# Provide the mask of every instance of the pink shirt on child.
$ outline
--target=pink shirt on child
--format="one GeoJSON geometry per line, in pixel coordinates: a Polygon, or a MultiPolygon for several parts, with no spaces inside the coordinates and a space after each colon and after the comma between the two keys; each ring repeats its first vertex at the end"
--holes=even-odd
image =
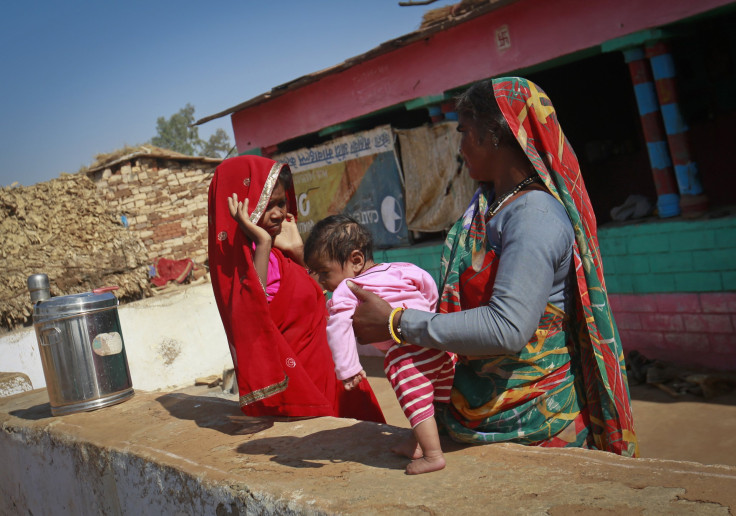
{"type": "MultiPolygon", "coordinates": [[[[401,307],[434,312],[438,301],[438,292],[434,280],[426,271],[410,263],[395,262],[378,264],[350,280],[365,289],[376,294],[395,308],[401,307]]],[[[331,349],[338,379],[343,380],[356,375],[363,369],[359,360],[357,344],[352,327],[352,316],[359,302],[344,280],[337,287],[327,305],[329,314],[327,329],[328,343],[331,349]]],[[[385,352],[393,345],[393,340],[371,344],[385,352]]]]}

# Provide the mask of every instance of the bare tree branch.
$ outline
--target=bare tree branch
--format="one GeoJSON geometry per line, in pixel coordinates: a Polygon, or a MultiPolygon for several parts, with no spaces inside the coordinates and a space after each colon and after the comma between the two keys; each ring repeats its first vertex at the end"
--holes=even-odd
{"type": "Polygon", "coordinates": [[[399,6],[407,6],[424,5],[428,5],[433,3],[437,1],[438,0],[409,0],[411,1],[399,2],[398,3],[399,6]]]}

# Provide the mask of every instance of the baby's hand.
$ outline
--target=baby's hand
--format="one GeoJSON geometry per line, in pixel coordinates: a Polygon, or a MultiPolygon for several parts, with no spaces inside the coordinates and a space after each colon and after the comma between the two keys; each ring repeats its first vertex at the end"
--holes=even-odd
{"type": "Polygon", "coordinates": [[[358,374],[344,380],[343,379],[343,384],[346,391],[349,391],[353,389],[358,386],[361,381],[367,377],[365,370],[361,370],[358,374]]]}
{"type": "Polygon", "coordinates": [[[248,238],[257,245],[270,241],[270,235],[262,228],[251,222],[248,213],[248,206],[249,200],[246,198],[244,202],[239,202],[237,194],[233,193],[231,197],[228,197],[228,207],[231,215],[248,238]]]}

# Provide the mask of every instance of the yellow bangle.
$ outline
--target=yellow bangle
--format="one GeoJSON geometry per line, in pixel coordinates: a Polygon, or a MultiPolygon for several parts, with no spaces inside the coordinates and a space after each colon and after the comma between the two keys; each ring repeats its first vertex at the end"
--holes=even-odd
{"type": "Polygon", "coordinates": [[[388,324],[389,331],[392,338],[396,343],[400,344],[404,343],[398,336],[394,330],[393,325],[393,321],[396,314],[404,310],[404,307],[397,307],[392,310],[389,317],[388,324]]]}

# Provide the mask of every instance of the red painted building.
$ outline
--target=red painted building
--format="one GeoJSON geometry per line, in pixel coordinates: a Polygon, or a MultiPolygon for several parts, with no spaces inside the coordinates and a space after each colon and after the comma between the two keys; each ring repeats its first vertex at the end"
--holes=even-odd
{"type": "Polygon", "coordinates": [[[448,17],[335,66],[297,79],[199,122],[230,115],[239,152],[272,155],[323,144],[336,138],[386,125],[399,130],[429,125],[441,119],[454,94],[478,80],[505,75],[522,75],[538,83],[552,98],[565,131],[577,153],[601,229],[600,238],[612,302],[616,310],[625,349],[680,362],[736,370],[736,240],[734,147],[736,112],[736,2],[724,0],[597,0],[591,3],[577,0],[502,0],[493,3],[461,2],[448,17]],[[612,222],[611,209],[622,205],[632,193],[643,196],[659,207],[659,213],[640,220],[612,222]],[[663,148],[667,163],[657,163],[655,148],[663,148]],[[668,208],[663,201],[673,194],[676,202],[668,208]],[[697,180],[685,186],[685,176],[697,180]]]}

